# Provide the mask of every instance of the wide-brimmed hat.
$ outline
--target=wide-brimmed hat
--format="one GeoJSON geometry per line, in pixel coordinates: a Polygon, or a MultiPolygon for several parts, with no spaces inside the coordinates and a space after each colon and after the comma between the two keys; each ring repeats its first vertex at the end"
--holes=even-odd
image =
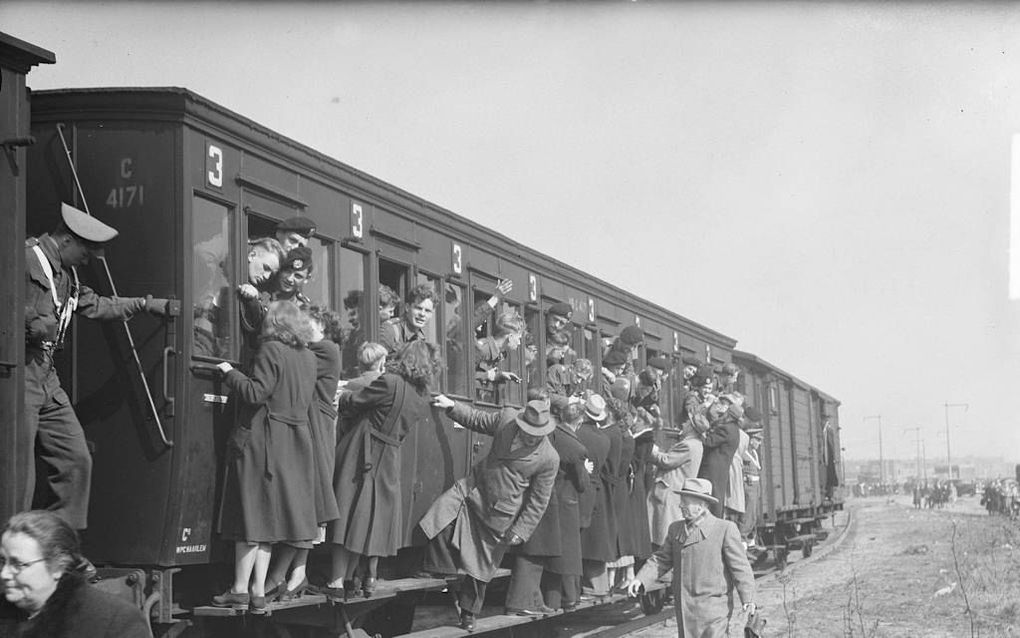
{"type": "Polygon", "coordinates": [[[530,435],[537,436],[545,436],[555,430],[556,424],[550,417],[550,407],[548,402],[540,400],[528,401],[524,409],[519,413],[515,419],[516,423],[521,430],[530,435]]]}
{"type": "Polygon", "coordinates": [[[591,394],[586,400],[584,406],[585,415],[593,421],[598,422],[605,420],[607,416],[606,403],[605,399],[600,394],[591,394]]]}
{"type": "Polygon", "coordinates": [[[710,480],[701,478],[689,478],[684,481],[681,490],[672,490],[680,494],[702,499],[714,504],[719,502],[717,498],[712,495],[713,486],[710,480]]]}

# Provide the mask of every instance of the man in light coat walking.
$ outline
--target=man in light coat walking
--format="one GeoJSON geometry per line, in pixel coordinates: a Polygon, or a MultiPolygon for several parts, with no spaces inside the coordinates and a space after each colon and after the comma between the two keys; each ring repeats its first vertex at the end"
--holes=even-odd
{"type": "Polygon", "coordinates": [[[754,613],[756,608],[754,576],[735,524],[715,517],[708,508],[718,500],[712,494],[712,486],[709,480],[694,478],[685,481],[680,493],[684,517],[671,525],[665,542],[644,565],[627,587],[630,595],[634,596],[673,569],[672,584],[679,637],[686,638],[721,638],[729,635],[728,628],[735,609],[734,594],[739,596],[744,611],[754,613]]]}

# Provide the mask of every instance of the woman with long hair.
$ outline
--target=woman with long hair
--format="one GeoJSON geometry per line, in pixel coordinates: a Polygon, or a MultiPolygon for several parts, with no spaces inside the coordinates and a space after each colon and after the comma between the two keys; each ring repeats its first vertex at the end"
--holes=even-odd
{"type": "Polygon", "coordinates": [[[309,417],[316,386],[316,358],[306,346],[314,336],[308,318],[294,302],[282,300],[270,304],[262,326],[259,347],[250,376],[241,373],[224,361],[217,366],[224,374],[224,382],[244,405],[241,419],[232,432],[227,451],[228,468],[220,525],[222,536],[235,541],[235,567],[233,585],[223,594],[213,598],[215,606],[249,607],[253,613],[266,613],[266,580],[272,545],[277,542],[303,548],[317,537],[315,501],[315,463],[309,417]]]}
{"type": "Polygon", "coordinates": [[[367,557],[367,573],[362,582],[363,593],[368,597],[375,588],[378,557],[395,555],[400,548],[405,527],[402,514],[403,492],[411,488],[401,484],[401,444],[412,429],[430,417],[429,383],[441,367],[437,345],[416,339],[400,346],[394,359],[388,362],[384,373],[367,386],[356,392],[341,393],[339,409],[342,416],[355,419],[354,427],[343,436],[337,447],[336,470],[333,485],[339,508],[339,518],[329,526],[327,537],[333,544],[332,580],[327,584],[327,595],[340,598],[350,594],[351,580],[360,557],[367,557]]]}

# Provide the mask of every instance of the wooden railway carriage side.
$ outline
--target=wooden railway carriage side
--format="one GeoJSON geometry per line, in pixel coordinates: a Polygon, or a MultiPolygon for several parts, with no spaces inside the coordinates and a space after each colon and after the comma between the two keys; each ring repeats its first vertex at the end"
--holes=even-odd
{"type": "MultiPolygon", "coordinates": [[[[61,359],[61,373],[95,452],[92,501],[85,551],[99,564],[144,570],[148,578],[134,579],[161,623],[207,600],[224,576],[225,545],[216,534],[226,439],[235,419],[235,407],[213,366],[224,359],[240,365],[245,353],[234,288],[245,280],[249,240],[272,234],[277,221],[299,214],[315,219],[318,228],[311,243],[316,268],[304,291],[314,300],[345,315],[349,331],[377,340],[379,285],[384,283],[402,296],[420,282],[434,285],[440,299],[426,336],[442,347],[448,366],[434,389],[482,407],[523,404],[528,386],[545,386],[545,313],[552,303],[563,301],[574,307],[573,347],[592,361],[597,382],[603,347],[627,325],[640,324],[646,337],[638,362],[662,353],[675,359],[691,353],[714,363],[729,362],[735,341],[281,136],[183,88],[69,90],[38,92],[33,103],[33,133],[40,142],[30,152],[29,234],[51,229],[62,199],[82,206],[61,138],[62,132],[92,214],[121,231],[106,253],[120,295],[148,293],[177,300],[169,320],[141,316],[130,324],[156,411],[147,407],[139,380],[132,377],[124,334],[107,325],[77,320],[61,359]],[[488,298],[501,278],[515,283],[501,307],[522,313],[540,354],[530,363],[522,347],[499,364],[527,381],[503,386],[497,395],[479,395],[474,384],[474,339],[490,328],[472,326],[473,309],[488,298]]],[[[411,488],[405,504],[405,547],[424,542],[414,525],[431,502],[487,452],[489,439],[449,423],[443,413],[436,412],[405,440],[403,478],[411,488]]],[[[661,406],[667,420],[678,420],[680,367],[676,364],[661,406]]],[[[104,294],[112,290],[85,271],[82,279],[104,294]]]]}

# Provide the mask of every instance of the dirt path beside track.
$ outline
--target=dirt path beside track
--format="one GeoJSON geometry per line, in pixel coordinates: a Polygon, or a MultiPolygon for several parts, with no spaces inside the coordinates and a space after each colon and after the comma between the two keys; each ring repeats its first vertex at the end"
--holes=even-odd
{"type": "MultiPolygon", "coordinates": [[[[908,497],[874,498],[849,500],[852,523],[848,529],[816,549],[812,557],[794,562],[786,571],[758,579],[758,601],[768,622],[768,636],[773,637],[941,638],[1016,636],[1020,631],[1020,526],[999,516],[989,517],[980,506],[978,497],[967,497],[941,510],[914,510],[908,497]]],[[[652,627],[634,634],[646,638],[664,638],[677,636],[674,621],[665,626],[652,627]]]]}

